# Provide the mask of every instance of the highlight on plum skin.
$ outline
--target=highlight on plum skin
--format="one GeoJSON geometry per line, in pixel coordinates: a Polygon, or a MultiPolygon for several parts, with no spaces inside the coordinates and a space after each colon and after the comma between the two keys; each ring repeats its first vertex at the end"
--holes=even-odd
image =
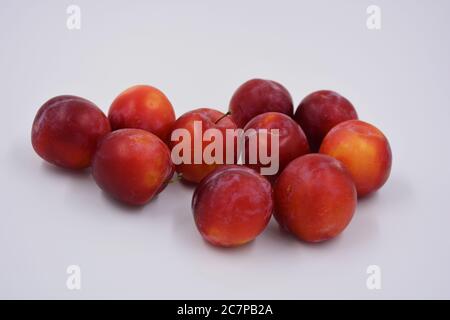
{"type": "Polygon", "coordinates": [[[329,155],[341,161],[346,167],[354,180],[359,197],[365,196],[381,188],[388,179],[391,170],[392,162],[392,154],[389,142],[383,133],[376,127],[368,123],[358,120],[351,120],[342,123],[333,128],[326,136],[320,148],[320,153],[329,155]]]}
{"type": "Polygon", "coordinates": [[[95,155],[92,167],[92,174],[98,186],[103,190],[115,198],[125,203],[132,205],[142,205],[148,202],[162,190],[167,184],[173,175],[174,169],[171,159],[169,150],[165,143],[155,135],[147,131],[139,129],[121,129],[108,134],[100,143],[98,149],[95,155]]]}
{"type": "Polygon", "coordinates": [[[335,237],[341,233],[351,221],[356,207],[357,197],[355,186],[350,175],[341,162],[329,156],[318,154],[308,154],[292,161],[279,176],[274,186],[275,204],[274,217],[281,226],[301,240],[308,242],[321,242],[335,237]]]}
{"type": "MultiPolygon", "coordinates": [[[[244,129],[246,133],[250,129],[254,129],[256,133],[262,130],[267,130],[267,137],[255,135],[258,142],[256,150],[257,158],[257,163],[253,164],[249,163],[249,150],[250,152],[249,141],[250,137],[246,136],[244,141],[245,159],[245,165],[259,172],[261,167],[268,166],[261,163],[259,156],[259,148],[263,145],[267,148],[268,154],[272,154],[272,148],[270,136],[274,134],[273,129],[278,129],[279,131],[278,135],[279,143],[278,149],[279,159],[279,169],[278,173],[280,173],[289,162],[302,155],[309,153],[309,147],[307,139],[301,127],[290,117],[284,114],[276,112],[267,112],[257,116],[248,122],[244,129]]],[[[269,177],[275,177],[276,175],[272,176],[266,176],[269,177]]]]}
{"type": "Polygon", "coordinates": [[[205,240],[213,245],[225,247],[233,247],[245,244],[255,239],[267,226],[273,211],[273,194],[271,184],[262,176],[252,169],[243,166],[233,165],[228,165],[217,169],[203,179],[194,192],[192,203],[192,208],[196,225],[200,233],[205,240]]]}
{"type": "Polygon", "coordinates": [[[111,131],[110,125],[104,113],[92,102],[83,98],[71,95],[61,95],[53,98],[44,103],[37,112],[32,127],[31,139],[33,148],[39,156],[48,162],[61,167],[71,169],[83,169],[90,166],[98,141],[105,135],[111,131]]]}
{"type": "Polygon", "coordinates": [[[334,91],[326,90],[320,90],[310,94],[303,99],[299,105],[295,113],[294,118],[304,131],[308,139],[312,151],[316,152],[319,150],[322,140],[333,127],[342,122],[349,120],[358,119],[357,113],[354,107],[349,100],[334,91]]]}
{"type": "Polygon", "coordinates": [[[244,128],[245,126],[251,119],[260,114],[268,112],[278,112],[283,113],[289,116],[293,116],[293,103],[291,95],[285,87],[274,81],[262,79],[252,79],[242,84],[237,90],[236,90],[231,99],[229,107],[229,110],[234,121],[239,128],[244,128]]]}
{"type": "Polygon", "coordinates": [[[162,91],[154,87],[147,85],[136,85],[119,94],[112,103],[109,110],[108,116],[113,130],[125,128],[133,128],[146,130],[154,134],[167,143],[171,130],[176,118],[174,110],[169,100],[162,91]]]}
{"type": "MultiPolygon", "coordinates": [[[[173,131],[177,129],[186,129],[190,134],[191,140],[187,147],[189,149],[191,157],[189,163],[182,163],[176,166],[176,170],[184,180],[194,183],[198,183],[208,174],[225,163],[226,157],[222,163],[207,164],[202,157],[202,162],[198,164],[194,163],[194,123],[197,121],[201,122],[203,132],[212,128],[217,129],[222,133],[222,137],[215,137],[214,139],[222,138],[223,148],[223,154],[225,158],[227,152],[233,152],[234,156],[233,163],[237,163],[238,157],[238,139],[236,136],[233,140],[233,146],[227,144],[226,133],[226,129],[237,129],[236,125],[230,117],[219,111],[209,108],[198,108],[184,114],[178,118],[173,126],[173,131]]],[[[210,143],[210,141],[202,141],[202,156],[204,150],[210,143]]],[[[177,144],[183,141],[170,141],[169,146],[173,149],[177,144]]]]}

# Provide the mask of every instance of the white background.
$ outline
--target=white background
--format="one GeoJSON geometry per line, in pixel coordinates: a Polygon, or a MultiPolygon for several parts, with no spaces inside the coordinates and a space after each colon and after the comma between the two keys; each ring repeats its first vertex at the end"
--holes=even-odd
{"type": "Polygon", "coordinates": [[[0,0],[0,84],[1,138],[0,179],[1,208],[0,233],[0,298],[269,298],[450,298],[450,207],[449,203],[450,37],[450,1],[236,1],[34,1],[0,0]],[[163,90],[171,100],[178,116],[193,108],[210,107],[226,111],[231,94],[244,81],[256,76],[280,81],[290,90],[296,105],[306,94],[319,89],[334,89],[353,101],[361,118],[378,126],[389,138],[393,152],[393,167],[390,179],[381,191],[359,203],[356,215],[347,230],[336,239],[319,245],[304,244],[280,232],[273,221],[262,235],[249,245],[233,250],[217,249],[205,243],[196,230],[190,208],[192,189],[179,183],[172,184],[156,199],[144,207],[131,209],[112,201],[97,188],[89,173],[73,174],[46,164],[32,150],[30,139],[31,124],[38,108],[50,97],[61,94],[81,95],[97,103],[105,112],[116,95],[129,86],[140,83],[151,84],[163,90]],[[66,267],[73,264],[81,266],[82,290],[72,292],[66,288],[66,267]],[[366,268],[374,263],[382,269],[382,290],[371,291],[366,288],[366,268]],[[66,27],[66,7],[71,4],[80,5],[82,15],[81,30],[70,31],[66,27]],[[368,30],[366,8],[371,4],[379,5],[382,11],[382,27],[380,31],[368,30]]]}

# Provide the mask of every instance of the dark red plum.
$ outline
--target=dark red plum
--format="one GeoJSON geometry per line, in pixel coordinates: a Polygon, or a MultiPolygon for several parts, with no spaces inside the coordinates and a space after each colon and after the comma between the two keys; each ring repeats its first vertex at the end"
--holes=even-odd
{"type": "Polygon", "coordinates": [[[245,135],[244,145],[245,155],[245,165],[259,172],[262,167],[267,167],[268,165],[261,162],[259,149],[264,146],[270,155],[273,161],[278,153],[279,171],[272,176],[274,177],[283,170],[288,163],[296,158],[305,154],[309,153],[309,148],[307,139],[301,127],[290,117],[284,114],[276,112],[268,112],[257,116],[248,122],[244,130],[249,135],[251,129],[255,130],[257,145],[253,150],[249,144],[251,137],[245,135]],[[271,142],[272,135],[278,135],[278,150],[274,149],[271,142]],[[254,164],[250,163],[250,151],[256,151],[256,155],[257,163],[254,164]],[[267,135],[260,135],[262,129],[266,131],[267,135]],[[274,129],[278,130],[278,134],[275,133],[274,129]]]}
{"type": "Polygon", "coordinates": [[[293,116],[293,102],[290,94],[285,87],[275,81],[260,79],[252,79],[241,85],[235,92],[230,102],[229,109],[232,117],[239,128],[244,128],[245,126],[251,119],[260,114],[268,112],[278,112],[286,114],[289,116],[293,116]]]}
{"type": "Polygon", "coordinates": [[[335,92],[327,90],[322,90],[311,93],[303,99],[296,110],[294,118],[304,131],[308,139],[312,151],[317,152],[324,137],[333,127],[342,122],[358,118],[356,111],[352,104],[346,98],[335,92]]]}

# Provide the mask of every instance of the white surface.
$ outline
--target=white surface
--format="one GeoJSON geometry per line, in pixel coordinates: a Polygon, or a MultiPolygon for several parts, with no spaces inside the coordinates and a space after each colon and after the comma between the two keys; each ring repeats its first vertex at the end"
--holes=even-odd
{"type": "Polygon", "coordinates": [[[1,1],[0,20],[1,152],[0,298],[293,298],[450,298],[450,256],[449,153],[450,40],[450,1],[141,1],[1,1]],[[357,108],[360,118],[378,126],[390,139],[394,160],[390,180],[380,192],[359,203],[356,216],[344,234],[332,241],[318,245],[308,245],[281,234],[274,222],[253,244],[234,250],[217,249],[205,244],[195,228],[190,209],[192,189],[179,183],[172,184],[154,201],[144,207],[131,210],[112,201],[97,188],[89,174],[71,174],[46,164],[33,152],[30,141],[31,124],[38,107],[50,97],[65,93],[83,96],[95,102],[106,112],[114,96],[132,84],[145,83],[160,87],[171,100],[178,116],[193,108],[207,106],[226,110],[231,94],[244,81],[254,77],[269,78],[283,83],[292,94],[296,105],[307,94],[316,89],[334,89],[349,98],[357,108]],[[375,3],[382,8],[382,30],[373,32],[366,28],[366,7],[375,3]],[[66,7],[73,2],[82,9],[82,28],[78,32],[66,29],[66,7]],[[80,265],[82,273],[82,290],[73,292],[66,288],[66,267],[72,264],[80,265]],[[369,291],[366,287],[366,267],[373,264],[380,265],[382,272],[382,290],[369,291]]]}

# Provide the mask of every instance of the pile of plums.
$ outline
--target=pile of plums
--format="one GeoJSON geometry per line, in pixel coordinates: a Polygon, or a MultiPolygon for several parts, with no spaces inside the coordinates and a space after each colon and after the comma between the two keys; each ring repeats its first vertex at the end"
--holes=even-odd
{"type": "MultiPolygon", "coordinates": [[[[300,239],[309,242],[318,242],[333,238],[342,232],[350,222],[354,214],[358,197],[366,196],[383,186],[390,173],[392,158],[389,142],[380,130],[368,123],[359,120],[354,107],[349,100],[335,92],[324,90],[311,93],[303,99],[294,114],[293,102],[290,93],[280,84],[271,80],[253,79],[241,85],[232,96],[227,114],[208,108],[195,109],[177,118],[169,99],[157,88],[145,85],[134,86],[121,93],[112,103],[107,116],[91,101],[76,96],[64,95],[50,99],[38,110],[32,128],[32,146],[39,156],[54,165],[75,170],[91,167],[92,176],[99,187],[118,200],[131,205],[142,205],[148,202],[166,187],[176,171],[181,179],[197,185],[192,200],[192,209],[196,226],[205,240],[214,245],[229,247],[241,245],[252,241],[264,230],[273,214],[280,226],[300,239]],[[271,129],[278,129],[279,147],[279,171],[273,176],[262,176],[259,171],[265,164],[258,158],[256,162],[239,164],[237,157],[233,158],[231,164],[209,163],[205,161],[174,164],[170,152],[178,144],[170,138],[175,129],[184,129],[194,135],[194,122],[201,122],[203,129],[213,128],[223,132],[229,129],[240,129],[268,130],[267,141],[262,141],[269,150],[271,129]]],[[[199,148],[206,149],[210,141],[202,140],[199,148]]],[[[227,140],[222,145],[227,149],[227,140]]],[[[193,141],[189,146],[195,148],[193,141]]]]}

